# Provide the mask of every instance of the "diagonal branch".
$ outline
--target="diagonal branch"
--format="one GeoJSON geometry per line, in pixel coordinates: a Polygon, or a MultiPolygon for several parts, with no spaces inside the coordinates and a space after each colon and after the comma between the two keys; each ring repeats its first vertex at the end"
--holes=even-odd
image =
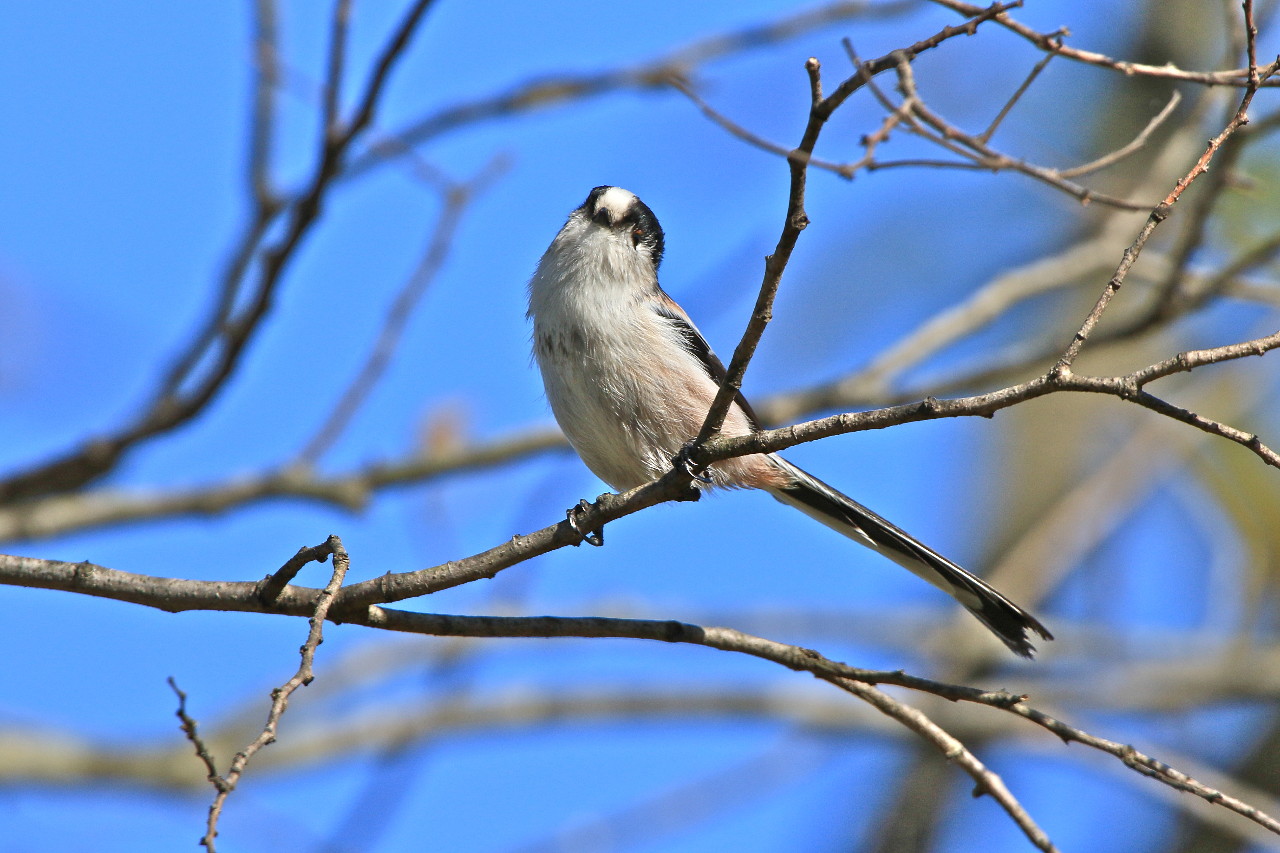
{"type": "Polygon", "coordinates": [[[1178,98],[1176,93],[1169,103],[1135,139],[1121,148],[1083,166],[1062,170],[1042,166],[1003,153],[990,146],[985,134],[975,136],[950,123],[925,105],[917,90],[910,62],[904,58],[897,65],[899,85],[905,100],[897,107],[880,94],[879,99],[886,108],[902,119],[909,130],[964,159],[960,162],[908,160],[882,162],[870,161],[866,166],[869,170],[912,165],[925,165],[972,168],[987,171],[1013,170],[1070,195],[1084,204],[1097,202],[1122,210],[1146,210],[1150,205],[1119,198],[1074,183],[1069,177],[1095,170],[1119,161],[1142,146],[1156,126],[1169,115],[1178,98]]]}
{"type": "Polygon", "coordinates": [[[255,27],[253,39],[254,100],[250,122],[249,171],[249,188],[258,210],[274,209],[276,194],[271,184],[271,155],[275,136],[277,107],[275,100],[280,78],[278,11],[275,0],[255,0],[255,27]]]}
{"type": "MultiPolygon", "coordinates": [[[[323,131],[322,149],[307,189],[288,204],[281,236],[275,243],[259,248],[281,209],[259,195],[257,208],[224,275],[219,303],[204,327],[162,380],[150,404],[130,423],[112,433],[88,439],[77,448],[0,481],[0,504],[76,489],[112,470],[124,454],[142,441],[185,424],[201,412],[220,391],[239,365],[241,356],[269,310],[285,269],[318,218],[352,140],[371,122],[392,69],[400,58],[431,0],[418,0],[385,45],[350,123],[340,132],[333,132],[338,123],[336,117],[323,131]],[[244,281],[252,275],[255,279],[246,289],[244,281]]],[[[326,81],[326,101],[336,103],[337,79],[326,81]]],[[[265,127],[261,95],[254,106],[259,128],[265,127]]],[[[260,36],[273,33],[269,17],[259,24],[260,36]]],[[[341,62],[332,59],[329,74],[341,74],[341,62]]],[[[254,143],[257,157],[266,153],[256,147],[264,143],[254,143]]],[[[335,35],[341,36],[344,28],[334,25],[335,35]]],[[[254,186],[265,186],[261,177],[254,186]]]]}
{"type": "Polygon", "coordinates": [[[413,273],[393,301],[377,339],[364,364],[343,393],[328,417],[302,450],[293,464],[303,468],[311,467],[339,438],[384,373],[394,354],[415,307],[443,267],[466,209],[475,196],[492,180],[497,170],[492,164],[478,178],[466,183],[452,183],[446,188],[443,208],[432,231],[428,245],[413,273]]]}
{"type": "Polygon", "coordinates": [[[560,75],[532,80],[495,95],[447,107],[380,136],[370,147],[353,157],[344,169],[344,178],[357,177],[412,148],[460,128],[513,115],[538,111],[623,90],[659,90],[688,79],[695,68],[738,53],[788,40],[811,31],[856,18],[882,18],[908,13],[918,7],[914,0],[872,3],[842,0],[766,23],[696,41],[667,54],[636,65],[590,74],[560,75]]]}
{"type": "MultiPolygon", "coordinates": [[[[563,437],[555,430],[529,432],[448,453],[374,465],[354,472],[324,477],[301,469],[287,469],[227,483],[153,495],[104,492],[47,498],[0,512],[0,540],[43,538],[62,532],[164,517],[215,514],[271,498],[292,497],[359,510],[378,491],[460,472],[501,465],[525,455],[565,448],[563,437]]],[[[1271,465],[1280,467],[1280,456],[1257,437],[1177,407],[1143,391],[1147,384],[1173,374],[1266,353],[1280,346],[1280,332],[1269,336],[1214,348],[1188,351],[1124,375],[1105,377],[1049,374],[988,393],[944,400],[934,398],[861,412],[840,414],[741,437],[715,439],[704,449],[710,461],[755,452],[770,452],[831,436],[947,417],[990,417],[1000,410],[1058,392],[1106,394],[1133,403],[1243,445],[1271,465]]],[[[433,591],[443,575],[460,578],[459,583],[486,576],[530,557],[578,541],[566,524],[563,537],[556,525],[465,560],[386,578],[387,588],[371,595],[367,602],[397,600],[433,591]]],[[[615,519],[679,495],[673,484],[658,481],[652,490],[634,489],[630,497],[610,495],[597,502],[594,517],[615,519]]],[[[819,406],[833,395],[816,393],[813,400],[780,400],[780,413],[819,406]]],[[[850,392],[835,389],[834,398],[841,399],[850,392]]]]}
{"type": "MultiPolygon", "coordinates": [[[[1041,33],[1004,13],[994,18],[997,23],[1028,41],[1039,49],[1075,61],[1111,70],[1125,75],[1184,81],[1204,85],[1246,87],[1250,84],[1251,71],[1248,67],[1210,72],[1181,69],[1170,63],[1161,66],[1118,60],[1101,53],[1069,47],[1064,42],[1065,32],[1061,30],[1050,33],[1041,33]]],[[[959,0],[932,0],[932,2],[966,16],[973,16],[984,8],[959,0]]],[[[1280,85],[1280,81],[1264,80],[1260,85],[1273,86],[1280,85]]]]}
{"type": "MultiPolygon", "coordinates": [[[[954,37],[972,34],[981,23],[1017,5],[998,2],[977,12],[964,24],[944,28],[929,38],[860,66],[852,76],[843,80],[830,95],[823,97],[819,60],[811,57],[804,63],[809,82],[810,105],[808,119],[799,144],[788,156],[790,180],[787,208],[782,231],[774,250],[765,260],[765,272],[750,320],[734,352],[721,385],[695,441],[695,448],[699,448],[719,433],[732,402],[740,392],[746,369],[772,317],[772,306],[787,264],[801,233],[809,223],[805,207],[807,167],[824,126],[831,116],[850,96],[882,71],[929,50],[954,37]]],[[[697,449],[692,454],[695,461],[704,464],[711,460],[697,458],[697,449]]]]}
{"type": "Polygon", "coordinates": [[[1036,848],[1049,853],[1058,849],[1009,790],[1000,777],[989,769],[958,739],[948,733],[921,711],[896,701],[883,692],[856,680],[824,678],[825,680],[858,697],[889,717],[912,731],[939,750],[951,762],[956,764],[975,780],[974,796],[989,795],[1000,805],[1036,848]]]}
{"type": "Polygon", "coordinates": [[[1151,212],[1146,222],[1132,243],[1125,251],[1115,272],[1051,373],[1059,375],[1069,373],[1078,354],[1121,286],[1155,228],[1169,216],[1172,208],[1186,190],[1198,177],[1206,172],[1215,154],[1230,137],[1248,122],[1248,110],[1261,82],[1271,77],[1280,67],[1280,57],[1260,73],[1254,58],[1254,41],[1256,34],[1252,18],[1252,0],[1244,0],[1244,8],[1250,65],[1244,92],[1236,112],[1221,132],[1215,136],[1190,170],[1178,180],[1173,189],[1151,212]]]}

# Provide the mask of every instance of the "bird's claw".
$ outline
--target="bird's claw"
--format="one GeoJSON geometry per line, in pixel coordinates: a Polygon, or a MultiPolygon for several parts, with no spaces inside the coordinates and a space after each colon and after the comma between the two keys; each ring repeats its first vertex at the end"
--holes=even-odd
{"type": "Polygon", "coordinates": [[[693,479],[706,484],[712,484],[713,480],[707,471],[697,472],[695,468],[695,464],[692,458],[692,452],[696,445],[696,440],[690,440],[683,445],[678,453],[672,460],[673,466],[681,470],[693,479]]]}
{"type": "Polygon", "coordinates": [[[603,546],[603,527],[593,531],[584,531],[580,528],[577,520],[579,516],[589,510],[591,504],[585,499],[581,499],[579,503],[567,511],[567,522],[574,532],[580,537],[580,541],[572,544],[576,546],[583,542],[596,547],[603,546]]]}

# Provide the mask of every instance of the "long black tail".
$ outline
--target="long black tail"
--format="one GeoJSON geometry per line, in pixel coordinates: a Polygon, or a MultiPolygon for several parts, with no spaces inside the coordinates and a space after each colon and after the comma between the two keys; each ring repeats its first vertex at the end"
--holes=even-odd
{"type": "Polygon", "coordinates": [[[793,478],[790,485],[770,491],[777,499],[798,509],[849,538],[883,554],[950,595],[972,613],[1015,653],[1026,658],[1034,657],[1035,648],[1029,640],[1029,633],[1034,632],[1047,641],[1053,636],[1037,619],[982,580],[921,543],[899,528],[865,507],[799,468],[778,457],[773,458],[793,478]]]}

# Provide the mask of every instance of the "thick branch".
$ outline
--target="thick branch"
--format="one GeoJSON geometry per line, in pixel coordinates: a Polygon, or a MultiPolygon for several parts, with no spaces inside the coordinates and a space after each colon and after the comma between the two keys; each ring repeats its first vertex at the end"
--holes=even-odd
{"type": "MultiPolygon", "coordinates": [[[[889,684],[929,693],[949,700],[975,703],[1017,714],[1069,742],[1077,742],[1119,758],[1129,766],[1161,782],[1237,812],[1273,832],[1280,833],[1280,820],[1210,787],[1128,746],[1091,735],[1027,705],[1025,696],[933,681],[904,673],[858,669],[829,659],[811,650],[750,635],[729,628],[697,626],[679,622],[628,619],[541,617],[491,617],[417,613],[375,606],[344,607],[340,596],[330,613],[330,620],[401,632],[445,636],[494,637],[559,637],[630,638],[693,644],[757,657],[837,683],[843,680],[864,685],[889,684]]],[[[234,610],[312,617],[320,590],[288,586],[273,606],[262,603],[256,583],[200,582],[139,575],[89,564],[73,564],[0,555],[0,582],[72,591],[127,601],[166,610],[234,610]]]]}

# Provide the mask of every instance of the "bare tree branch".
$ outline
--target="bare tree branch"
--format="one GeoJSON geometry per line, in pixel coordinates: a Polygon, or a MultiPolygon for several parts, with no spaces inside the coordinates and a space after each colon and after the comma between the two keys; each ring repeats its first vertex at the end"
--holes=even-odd
{"type": "Polygon", "coordinates": [[[300,687],[311,683],[314,677],[313,664],[316,650],[322,641],[323,627],[338,591],[349,568],[349,558],[339,538],[331,535],[324,544],[308,550],[307,559],[324,559],[328,554],[332,556],[333,569],[329,583],[314,596],[307,638],[300,650],[301,661],[297,670],[284,684],[272,691],[270,708],[265,725],[254,740],[234,756],[226,775],[218,775],[212,758],[192,719],[185,712],[186,697],[170,678],[170,683],[179,698],[178,715],[182,722],[182,728],[209,772],[209,778],[216,792],[208,813],[207,830],[200,843],[211,853],[216,850],[217,826],[227,799],[240,782],[249,762],[258,751],[275,741],[280,720],[287,709],[292,694],[300,687]]]}
{"type": "Polygon", "coordinates": [[[364,152],[354,157],[344,171],[344,178],[354,178],[417,146],[458,128],[597,97],[625,89],[652,90],[687,82],[693,70],[716,60],[764,46],[776,44],[811,31],[855,18],[880,18],[900,15],[918,7],[914,0],[874,3],[843,0],[760,25],[698,40],[667,55],[633,66],[587,75],[560,75],[530,81],[497,95],[448,107],[383,135],[364,152]]]}
{"type": "MultiPolygon", "coordinates": [[[[1020,85],[1001,108],[986,129],[976,138],[983,143],[989,142],[992,137],[1017,104],[1053,58],[1053,54],[1049,53],[1036,63],[1020,85]]],[[[853,53],[851,40],[845,39],[844,44],[856,66],[858,61],[853,53]]]]}
{"type": "MultiPolygon", "coordinates": [[[[1014,713],[1068,741],[1080,743],[1111,755],[1151,778],[1225,807],[1279,834],[1280,821],[1256,808],[1202,784],[1183,773],[1127,745],[1097,737],[1026,705],[1025,696],[933,681],[902,673],[857,669],[828,659],[813,651],[745,634],[730,628],[704,627],[677,622],[627,619],[543,617],[489,617],[418,613],[379,607],[345,608],[340,600],[331,602],[339,609],[317,608],[319,590],[289,586],[272,606],[261,602],[256,583],[201,582],[148,577],[88,564],[71,564],[0,555],[0,582],[10,583],[23,574],[30,585],[98,595],[173,611],[196,609],[272,612],[313,618],[313,636],[319,619],[327,612],[331,620],[402,632],[449,636],[494,637],[623,637],[692,644],[759,657],[795,670],[807,671],[859,696],[876,708],[910,727],[964,766],[989,793],[997,794],[996,782],[968,752],[956,753],[949,735],[934,729],[926,717],[878,692],[860,689],[875,684],[890,684],[924,692],[949,700],[970,702],[1014,713]]],[[[1021,823],[1014,800],[1000,793],[1001,802],[1037,845],[1042,844],[1031,825],[1021,823]]],[[[326,590],[337,589],[332,579],[326,590]]]]}
{"type": "Polygon", "coordinates": [[[363,366],[342,395],[329,416],[299,454],[293,465],[309,469],[337,441],[389,365],[413,310],[445,263],[463,215],[469,203],[495,176],[497,168],[491,165],[479,177],[467,183],[450,185],[445,192],[444,206],[432,231],[430,241],[417,267],[394,300],[377,339],[363,366]]]}
{"type": "Polygon", "coordinates": [[[990,770],[959,740],[944,730],[919,710],[895,701],[884,692],[864,683],[847,679],[825,679],[861,699],[914,732],[943,753],[947,760],[958,765],[975,780],[974,796],[988,794],[1000,805],[1036,848],[1043,851],[1054,851],[1058,849],[1007,788],[1001,778],[990,770]]]}
{"type": "Polygon", "coordinates": [[[194,747],[197,755],[206,770],[206,779],[220,793],[226,784],[218,770],[215,759],[199,730],[197,721],[189,715],[186,709],[187,694],[179,688],[173,677],[168,677],[167,682],[178,699],[178,707],[175,714],[179,719],[183,734],[194,747]]]}
{"type": "Polygon", "coordinates": [[[1055,374],[1069,373],[1076,357],[1124,280],[1155,228],[1168,217],[1171,209],[1188,187],[1206,170],[1220,146],[1248,121],[1248,110],[1261,80],[1269,78],[1280,68],[1280,58],[1260,75],[1253,59],[1253,36],[1257,34],[1252,25],[1252,0],[1245,0],[1244,7],[1247,27],[1250,33],[1249,42],[1250,67],[1246,87],[1236,112],[1223,130],[1210,141],[1207,148],[1191,169],[1181,178],[1161,203],[1153,209],[1147,221],[1123,257],[1115,273],[1052,371],[1055,374]]]}
{"type": "MultiPolygon", "coordinates": [[[[76,488],[109,472],[128,450],[147,439],[185,424],[205,408],[235,371],[247,344],[267,314],[286,267],[320,215],[322,206],[352,141],[371,122],[389,74],[400,58],[431,0],[418,0],[386,43],[350,122],[338,133],[336,116],[323,131],[324,139],[314,172],[307,189],[287,205],[283,233],[276,242],[258,249],[278,211],[260,202],[223,279],[219,304],[208,323],[162,381],[151,403],[129,424],[116,431],[84,441],[80,447],[0,481],[0,504],[76,488]],[[257,275],[246,296],[241,296],[242,280],[254,267],[257,275]],[[260,255],[260,263],[252,265],[253,256],[260,255]]],[[[336,104],[338,80],[327,81],[325,90],[335,92],[325,100],[336,104]]],[[[341,74],[341,61],[331,60],[330,73],[341,74]]],[[[261,97],[254,104],[259,123],[263,120],[261,97]]]]}
{"type": "MultiPolygon", "coordinates": [[[[1035,75],[1034,71],[1006,105],[1004,110],[981,135],[970,136],[925,107],[909,81],[909,95],[902,105],[895,106],[868,80],[869,84],[889,111],[890,117],[878,132],[865,137],[867,155],[856,161],[841,163],[826,160],[771,142],[716,110],[686,82],[677,79],[671,84],[693,102],[706,117],[746,143],[779,156],[805,158],[808,166],[832,172],[846,179],[852,179],[858,172],[905,166],[928,166],[948,168],[967,168],[996,172],[1009,169],[1023,173],[1087,203],[1095,202],[1126,210],[1146,210],[1150,205],[1119,198],[1072,183],[1069,178],[1099,170],[1120,161],[1143,147],[1154,130],[1167,119],[1181,98],[1175,90],[1169,102],[1136,137],[1124,146],[1083,165],[1067,169],[1052,169],[1000,153],[987,144],[990,135],[1035,75]],[[905,118],[908,129],[968,159],[960,162],[924,160],[881,161],[875,158],[875,146],[887,140],[893,127],[902,125],[905,118]],[[938,132],[932,133],[915,120],[916,113],[938,132]]],[[[844,43],[856,68],[862,66],[847,38],[844,43]]],[[[899,71],[910,81],[909,64],[905,61],[899,71]]]]}
{"type": "MultiPolygon", "coordinates": [[[[1169,64],[1161,66],[1118,60],[1100,53],[1068,47],[1064,42],[1067,32],[1061,30],[1050,33],[1040,33],[1003,13],[993,19],[1042,50],[1075,61],[1103,68],[1129,76],[1137,75],[1154,78],[1178,80],[1209,86],[1228,86],[1247,87],[1251,81],[1249,67],[1212,72],[1188,71],[1169,64]]],[[[972,16],[982,11],[983,7],[955,0],[931,0],[935,3],[965,16],[972,16]]],[[[1271,86],[1280,85],[1280,81],[1264,80],[1260,85],[1271,86]]]]}
{"type": "MultiPolygon", "coordinates": [[[[376,491],[454,473],[499,465],[529,454],[566,447],[559,431],[521,433],[480,446],[372,466],[356,472],[327,477],[292,468],[216,485],[151,495],[133,495],[108,491],[50,498],[0,511],[0,540],[40,538],[75,529],[179,515],[219,513],[268,498],[295,497],[359,510],[376,491]]],[[[1243,445],[1273,466],[1280,460],[1257,436],[1199,416],[1142,391],[1144,386],[1158,379],[1205,366],[1263,354],[1278,346],[1277,334],[1221,347],[1187,351],[1124,375],[1105,377],[1047,375],[990,393],[943,401],[934,398],[870,411],[837,415],[734,439],[718,438],[714,443],[717,458],[756,452],[769,452],[834,435],[944,417],[988,417],[1002,409],[1059,391],[1112,395],[1243,445]]],[[[773,417],[829,406],[878,386],[885,372],[903,365],[947,341],[956,321],[963,325],[982,320],[989,296],[980,294],[960,321],[943,316],[936,331],[924,326],[925,341],[905,342],[900,356],[888,356],[865,373],[809,392],[784,396],[761,409],[773,417]]],[[[1079,246],[1080,252],[1092,253],[1092,243],[1079,246]]],[[[1030,292],[1041,286],[1033,275],[1030,292]]]]}
{"type": "Polygon", "coordinates": [[[219,514],[262,501],[288,498],[334,506],[353,511],[362,510],[376,493],[441,477],[493,468],[538,453],[568,448],[560,431],[552,428],[531,428],[468,447],[413,452],[404,458],[378,462],[350,472],[328,475],[292,467],[233,478],[221,483],[182,489],[127,492],[106,488],[39,499],[0,510],[0,540],[43,538],[72,530],[169,517],[219,514]]]}
{"type": "Polygon", "coordinates": [[[999,2],[972,15],[963,25],[944,28],[929,38],[877,60],[858,66],[854,75],[841,82],[829,97],[823,95],[819,61],[812,57],[806,61],[805,68],[809,78],[810,94],[809,116],[799,145],[788,158],[790,181],[787,209],[781,234],[774,250],[766,259],[764,276],[751,317],[727,367],[726,374],[692,448],[691,457],[696,464],[710,462],[697,456],[710,439],[718,434],[733,401],[740,392],[746,369],[772,317],[772,306],[788,262],[801,233],[810,222],[805,209],[805,190],[807,179],[807,166],[823,129],[830,117],[849,97],[882,70],[906,61],[957,36],[972,34],[980,24],[1011,7],[999,2]]]}
{"type": "Polygon", "coordinates": [[[255,29],[253,39],[254,101],[250,124],[249,169],[249,184],[251,195],[259,211],[272,210],[276,205],[276,193],[271,182],[271,163],[272,147],[275,140],[276,105],[275,100],[280,78],[280,68],[278,52],[278,11],[275,0],[255,0],[255,29]]]}
{"type": "MultiPolygon", "coordinates": [[[[1068,173],[1079,174],[1093,170],[1094,164],[1063,170],[1044,167],[999,152],[988,144],[988,133],[996,126],[995,122],[979,136],[968,134],[927,107],[919,95],[910,62],[905,57],[896,65],[900,90],[904,97],[901,104],[895,105],[875,86],[872,90],[886,110],[899,119],[899,125],[962,158],[960,162],[941,160],[911,160],[877,161],[870,151],[860,162],[869,170],[907,166],[930,166],[942,168],[966,168],[996,172],[1008,169],[1024,174],[1073,197],[1085,204],[1096,202],[1123,210],[1146,210],[1150,204],[1126,200],[1078,185],[1068,180],[1068,173]]],[[[1142,146],[1154,122],[1126,146],[1093,162],[1105,165],[1116,162],[1142,146]]],[[[846,41],[846,49],[856,66],[859,61],[850,43],[846,41]]],[[[1157,116],[1157,120],[1168,113],[1167,109],[1157,116]]]]}
{"type": "Polygon", "coordinates": [[[1173,113],[1181,101],[1181,94],[1175,89],[1163,108],[1153,116],[1138,134],[1129,142],[1120,148],[1082,165],[1066,169],[1056,170],[1057,175],[1061,178],[1071,178],[1101,170],[1117,163],[1144,147],[1149,141],[1151,136],[1173,113]]]}
{"type": "MultiPolygon", "coordinates": [[[[985,394],[942,400],[930,397],[918,403],[889,407],[867,412],[842,414],[742,437],[720,437],[704,451],[713,459],[756,452],[771,452],[832,435],[942,417],[967,416],[990,417],[999,411],[1029,400],[1060,392],[1078,392],[1103,394],[1129,401],[1245,446],[1270,465],[1280,467],[1280,455],[1260,441],[1257,436],[1225,426],[1177,408],[1144,391],[1143,386],[1152,379],[1140,370],[1125,375],[1110,377],[1087,377],[1072,373],[1064,375],[1046,374],[1030,381],[985,394]]],[[[1198,352],[1190,359],[1197,364],[1218,363],[1270,351],[1280,345],[1280,333],[1262,338],[1198,352]]],[[[1155,372],[1167,369],[1168,362],[1162,362],[1155,372]]],[[[1176,364],[1179,355],[1170,360],[1176,364]]]]}

